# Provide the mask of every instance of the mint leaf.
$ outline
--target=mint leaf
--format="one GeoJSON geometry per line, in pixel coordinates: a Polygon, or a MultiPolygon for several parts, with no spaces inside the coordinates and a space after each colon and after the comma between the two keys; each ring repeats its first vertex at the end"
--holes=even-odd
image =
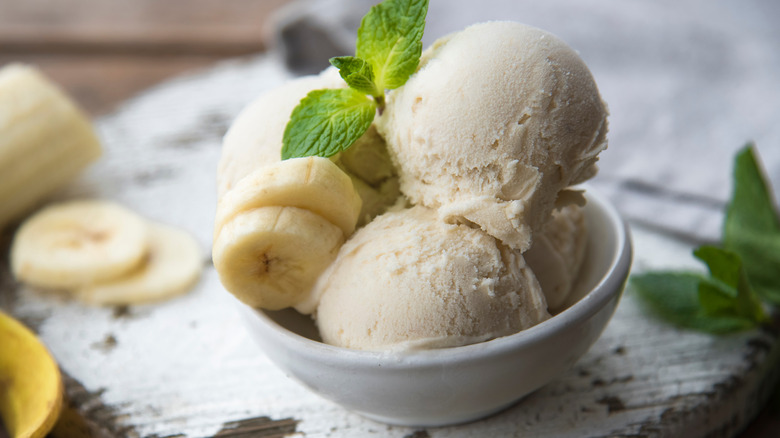
{"type": "Polygon", "coordinates": [[[646,306],[659,317],[678,326],[710,333],[728,333],[750,329],[756,326],[755,322],[741,316],[723,315],[714,316],[707,313],[701,304],[699,295],[700,285],[706,278],[700,274],[683,272],[653,272],[631,276],[631,284],[646,306]]]}
{"type": "Polygon", "coordinates": [[[678,324],[683,324],[690,316],[698,313],[700,308],[697,293],[699,283],[703,277],[699,274],[674,272],[652,272],[632,276],[631,284],[639,294],[654,311],[664,318],[678,324]]]}
{"type": "Polygon", "coordinates": [[[762,172],[752,145],[748,145],[736,155],[734,170],[734,188],[724,224],[723,249],[713,246],[702,246],[694,251],[694,256],[707,264],[710,272],[710,277],[695,274],[663,272],[632,277],[632,282],[646,304],[662,317],[678,325],[716,333],[720,333],[750,328],[769,320],[760,298],[780,305],[780,220],[767,181],[762,172]]]}
{"type": "Polygon", "coordinates": [[[700,282],[698,288],[698,298],[700,306],[706,315],[711,316],[737,316],[736,307],[736,291],[718,282],[710,282],[703,278],[700,282]]]}
{"type": "Polygon", "coordinates": [[[728,239],[724,239],[724,246],[741,255],[745,263],[745,268],[750,282],[761,297],[771,303],[780,306],[780,267],[780,238],[770,235],[763,235],[748,231],[742,231],[731,235],[728,239]]]}
{"type": "Polygon", "coordinates": [[[739,151],[735,159],[733,175],[734,183],[732,198],[727,210],[727,219],[724,237],[728,238],[730,233],[739,232],[747,230],[780,235],[780,222],[769,187],[756,157],[754,146],[749,144],[739,151]]]}
{"type": "Polygon", "coordinates": [[[712,311],[711,305],[717,301],[718,306],[722,305],[722,298],[715,298],[714,294],[716,290],[728,297],[733,297],[731,305],[733,315],[743,317],[759,323],[767,319],[760,300],[750,285],[740,256],[732,252],[712,246],[702,246],[694,251],[694,256],[706,263],[713,279],[706,279],[700,286],[699,295],[702,306],[712,311]],[[712,300],[706,303],[702,299],[712,300]],[[708,290],[702,295],[703,289],[708,290]]]}
{"type": "Polygon", "coordinates": [[[397,88],[405,83],[411,74],[416,71],[422,51],[422,38],[428,6],[428,0],[387,0],[372,7],[368,14],[364,17],[358,30],[356,56],[367,61],[372,66],[375,79],[376,88],[381,91],[397,88]]]}
{"type": "Polygon", "coordinates": [[[374,83],[374,77],[372,68],[366,61],[360,58],[349,56],[344,56],[340,57],[335,57],[330,59],[330,63],[338,69],[341,76],[350,87],[363,93],[374,96],[383,96],[383,91],[377,89],[374,83]]]}
{"type": "Polygon", "coordinates": [[[350,88],[316,90],[309,93],[292,112],[291,118],[286,127],[283,138],[282,159],[311,156],[330,157],[352,145],[370,126],[376,112],[376,103],[361,93],[350,88]]]}
{"type": "Polygon", "coordinates": [[[282,159],[310,156],[329,157],[350,147],[369,127],[377,111],[381,111],[385,104],[385,90],[397,88],[405,83],[411,74],[416,71],[422,51],[422,38],[428,6],[428,0],[386,0],[372,8],[362,21],[358,33],[356,55],[331,58],[330,62],[339,69],[340,74],[350,88],[337,90],[319,90],[309,93],[294,110],[286,126],[283,138],[282,159]],[[368,100],[364,94],[372,96],[373,100],[368,100]]]}
{"type": "Polygon", "coordinates": [[[710,272],[713,277],[723,282],[727,285],[735,289],[738,287],[741,270],[741,260],[737,254],[713,246],[705,245],[694,250],[694,256],[705,263],[708,267],[710,272]]]}
{"type": "Polygon", "coordinates": [[[780,222],[769,186],[760,168],[753,146],[749,144],[739,152],[735,160],[734,171],[734,183],[732,199],[727,209],[724,225],[724,247],[740,256],[744,264],[744,268],[750,283],[761,297],[774,304],[780,305],[780,222]]]}

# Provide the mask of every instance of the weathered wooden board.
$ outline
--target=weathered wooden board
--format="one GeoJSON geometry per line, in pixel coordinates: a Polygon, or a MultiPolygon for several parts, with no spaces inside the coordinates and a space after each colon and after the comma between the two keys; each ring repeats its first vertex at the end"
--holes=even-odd
{"type": "MultiPolygon", "coordinates": [[[[103,197],[117,200],[151,218],[180,226],[194,233],[204,249],[204,276],[192,293],[165,303],[125,308],[91,308],[65,298],[13,284],[4,261],[0,280],[0,305],[34,327],[70,378],[68,391],[72,404],[108,436],[237,436],[238,430],[257,430],[253,436],[359,437],[372,436],[409,437],[464,437],[511,436],[537,437],[660,436],[734,436],[757,413],[776,381],[780,350],[776,332],[760,331],[720,338],[674,329],[646,315],[629,289],[601,339],[569,372],[511,408],[488,419],[465,425],[424,430],[389,426],[367,420],[313,394],[276,369],[250,339],[235,310],[237,303],[220,285],[208,255],[215,202],[215,171],[222,134],[241,107],[263,90],[279,83],[288,76],[272,58],[259,58],[250,62],[222,64],[213,70],[164,84],[97,122],[107,150],[100,162],[59,197],[103,197]]],[[[635,269],[694,266],[688,244],[634,226],[635,269]]],[[[10,237],[8,231],[2,241],[4,254],[10,237]]]]}

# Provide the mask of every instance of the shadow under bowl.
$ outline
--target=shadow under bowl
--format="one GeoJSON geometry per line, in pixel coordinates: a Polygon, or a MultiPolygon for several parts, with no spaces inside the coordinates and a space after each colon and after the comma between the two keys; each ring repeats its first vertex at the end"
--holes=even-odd
{"type": "Polygon", "coordinates": [[[570,368],[596,341],[612,316],[622,294],[631,264],[632,250],[627,225],[603,195],[588,187],[585,194],[587,203],[584,209],[588,232],[588,245],[584,263],[568,306],[550,319],[519,333],[476,344],[459,347],[417,351],[360,351],[328,345],[321,342],[311,318],[290,309],[279,311],[256,310],[242,304],[238,305],[253,337],[272,361],[285,372],[317,394],[361,415],[386,423],[410,426],[440,426],[472,421],[500,411],[543,386],[570,368]]]}

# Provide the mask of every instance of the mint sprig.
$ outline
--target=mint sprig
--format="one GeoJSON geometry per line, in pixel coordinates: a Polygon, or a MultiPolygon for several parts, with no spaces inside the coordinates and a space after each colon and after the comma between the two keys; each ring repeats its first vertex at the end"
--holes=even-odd
{"type": "Polygon", "coordinates": [[[330,157],[348,148],[366,132],[378,111],[385,107],[385,91],[402,86],[417,69],[422,51],[422,38],[428,6],[428,0],[386,0],[372,8],[362,21],[358,33],[355,56],[346,56],[331,58],[330,63],[338,68],[341,76],[350,88],[334,90],[316,90],[309,93],[293,111],[283,136],[282,159],[311,156],[330,157]]]}
{"type": "Polygon", "coordinates": [[[780,220],[768,185],[764,177],[755,154],[753,147],[747,147],[738,154],[735,160],[734,175],[735,185],[731,201],[728,206],[724,227],[723,246],[740,255],[744,262],[746,271],[754,288],[762,298],[775,305],[780,305],[780,220]]]}
{"type": "Polygon", "coordinates": [[[652,272],[632,276],[631,283],[645,304],[660,317],[679,326],[712,333],[726,333],[750,329],[769,321],[761,299],[773,304],[780,304],[780,221],[766,179],[760,169],[753,145],[748,145],[736,155],[734,167],[734,185],[723,228],[723,248],[703,246],[694,250],[694,256],[705,263],[709,270],[709,275],[689,272],[652,272]]]}

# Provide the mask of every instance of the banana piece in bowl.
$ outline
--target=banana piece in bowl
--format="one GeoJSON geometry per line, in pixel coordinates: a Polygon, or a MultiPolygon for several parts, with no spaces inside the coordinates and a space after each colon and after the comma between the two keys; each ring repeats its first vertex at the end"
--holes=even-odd
{"type": "Polygon", "coordinates": [[[218,201],[212,257],[215,267],[225,288],[240,300],[251,306],[275,310],[295,306],[303,313],[311,313],[310,292],[317,278],[334,259],[340,247],[355,229],[361,209],[362,202],[349,177],[329,159],[318,157],[308,157],[282,161],[259,168],[242,179],[218,201]]]}
{"type": "Polygon", "coordinates": [[[215,235],[219,234],[221,228],[238,214],[257,208],[271,206],[284,206],[304,208],[322,217],[341,229],[345,236],[349,236],[354,230],[362,202],[349,177],[338,166],[328,159],[317,157],[305,157],[286,160],[261,168],[243,178],[218,201],[215,223],[215,235]]]}

